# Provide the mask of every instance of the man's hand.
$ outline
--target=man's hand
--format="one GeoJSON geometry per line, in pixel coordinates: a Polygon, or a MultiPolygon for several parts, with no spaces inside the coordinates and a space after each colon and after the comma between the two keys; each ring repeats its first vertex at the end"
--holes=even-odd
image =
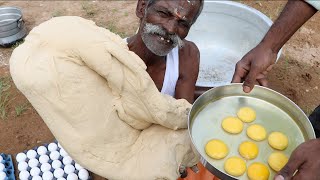
{"type": "Polygon", "coordinates": [[[247,93],[249,93],[253,88],[256,83],[257,83],[263,86],[267,86],[267,81],[266,76],[268,72],[272,69],[272,67],[276,60],[277,54],[270,49],[263,46],[263,44],[260,44],[257,46],[245,55],[236,65],[235,72],[233,76],[232,82],[235,83],[239,83],[244,81],[243,87],[243,91],[247,93]]]}
{"type": "Polygon", "coordinates": [[[288,1],[288,2],[278,18],[271,27],[264,37],[259,45],[242,58],[242,60],[237,63],[235,73],[232,82],[240,82],[244,81],[244,86],[243,90],[246,92],[250,92],[256,82],[266,87],[267,83],[265,76],[271,69],[275,61],[277,53],[281,48],[298,29],[310,18],[318,11],[303,0],[297,0],[295,1],[288,1]]]}
{"type": "Polygon", "coordinates": [[[320,151],[320,139],[315,139],[306,142],[297,147],[293,152],[287,164],[282,169],[275,178],[275,180],[319,180],[320,178],[320,155],[319,157],[320,151]],[[296,170],[298,170],[296,174],[294,176],[294,174],[296,170]]]}

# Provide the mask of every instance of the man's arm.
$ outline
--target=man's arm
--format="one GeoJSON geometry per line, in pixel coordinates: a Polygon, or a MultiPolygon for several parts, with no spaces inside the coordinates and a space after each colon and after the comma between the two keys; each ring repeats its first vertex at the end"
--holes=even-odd
{"type": "Polygon", "coordinates": [[[178,79],[175,91],[175,98],[178,99],[186,99],[189,103],[193,103],[194,99],[195,85],[198,77],[200,60],[200,53],[196,45],[192,42],[186,41],[185,39],[185,46],[180,50],[179,51],[179,79],[178,79]]]}
{"type": "Polygon", "coordinates": [[[281,48],[292,36],[302,25],[314,15],[317,11],[314,7],[302,0],[290,0],[287,4],[277,20],[275,22],[268,32],[264,38],[261,43],[270,48],[273,52],[278,53],[281,48]]]}
{"type": "MultiPolygon", "coordinates": [[[[316,9],[304,1],[300,0],[290,0],[285,7],[283,11],[267,33],[259,45],[249,52],[237,63],[235,72],[232,82],[239,82],[244,81],[243,91],[250,92],[257,80],[262,85],[266,85],[266,81],[265,76],[272,67],[276,59],[277,54],[280,49],[297,30],[309,19],[316,13],[316,9]]],[[[282,169],[275,178],[275,180],[298,179],[302,179],[315,180],[319,179],[320,174],[318,170],[320,166],[320,159],[316,158],[320,152],[320,139],[308,141],[297,147],[293,153],[292,153],[288,162],[282,169]],[[293,176],[297,169],[298,171],[293,178],[293,176]]]]}
{"type": "Polygon", "coordinates": [[[232,82],[240,82],[245,81],[243,87],[245,92],[250,92],[257,81],[261,85],[267,85],[266,78],[266,74],[271,70],[272,66],[275,62],[278,53],[281,48],[300,27],[318,11],[306,2],[302,0],[289,0],[284,9],[278,18],[275,22],[271,27],[261,42],[253,49],[248,53],[237,63],[235,71],[232,82]]]}

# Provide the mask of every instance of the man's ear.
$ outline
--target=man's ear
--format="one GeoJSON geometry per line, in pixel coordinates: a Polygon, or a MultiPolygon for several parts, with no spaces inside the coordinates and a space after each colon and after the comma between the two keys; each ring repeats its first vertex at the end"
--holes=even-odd
{"type": "Polygon", "coordinates": [[[144,17],[145,13],[145,9],[147,8],[147,4],[148,4],[147,0],[138,0],[137,6],[136,9],[136,16],[141,19],[144,17]]]}

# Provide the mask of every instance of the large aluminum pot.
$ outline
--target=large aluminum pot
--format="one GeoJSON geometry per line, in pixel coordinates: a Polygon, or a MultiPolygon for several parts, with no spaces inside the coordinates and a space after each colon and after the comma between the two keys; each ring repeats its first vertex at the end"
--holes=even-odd
{"type": "Polygon", "coordinates": [[[0,10],[0,45],[7,45],[13,43],[18,40],[26,36],[26,30],[22,17],[22,13],[20,9],[15,7],[1,7],[0,10]]]}
{"type": "MultiPolygon", "coordinates": [[[[261,124],[266,130],[268,135],[272,132],[279,131],[287,135],[289,142],[288,147],[282,152],[289,157],[292,152],[298,145],[307,140],[315,138],[315,134],[312,126],[307,117],[304,113],[297,105],[287,98],[279,93],[265,87],[256,86],[251,93],[247,94],[242,91],[242,84],[231,84],[210,89],[198,98],[193,105],[189,115],[188,124],[188,128],[193,144],[202,157],[201,162],[208,170],[221,179],[226,180],[235,179],[248,180],[246,173],[239,177],[234,177],[226,173],[224,169],[224,163],[226,159],[232,156],[236,156],[241,157],[238,151],[239,144],[244,141],[253,141],[246,136],[246,128],[252,124],[261,124]],[[221,127],[221,123],[224,118],[230,116],[236,116],[237,112],[240,108],[248,106],[254,109],[256,113],[256,120],[251,123],[245,123],[243,130],[240,134],[235,135],[225,132],[221,127]],[[209,157],[205,151],[205,144],[212,139],[219,139],[225,142],[229,149],[229,154],[223,159],[219,160],[215,160],[209,157]]],[[[268,158],[271,153],[275,151],[268,143],[268,139],[260,142],[255,142],[259,147],[259,152],[258,157],[253,160],[246,160],[247,167],[254,162],[261,162],[268,166],[268,158]]],[[[270,175],[269,179],[272,179],[276,172],[269,167],[270,175]]]]}
{"type": "Polygon", "coordinates": [[[230,84],[232,77],[236,62],[240,60],[244,55],[259,43],[272,24],[272,21],[266,16],[257,10],[237,2],[229,1],[204,1],[204,8],[198,19],[192,27],[186,39],[193,41],[198,47],[200,51],[200,70],[198,79],[196,85],[199,87],[216,87],[222,85],[230,84]]]}
{"type": "Polygon", "coordinates": [[[21,26],[22,17],[22,13],[20,10],[20,9],[13,7],[1,7],[0,10],[0,32],[3,32],[11,30],[21,26]]]}

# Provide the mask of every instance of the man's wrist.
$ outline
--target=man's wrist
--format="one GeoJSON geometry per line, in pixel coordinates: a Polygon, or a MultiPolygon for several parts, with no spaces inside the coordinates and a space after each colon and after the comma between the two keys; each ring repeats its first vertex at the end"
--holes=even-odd
{"type": "Polygon", "coordinates": [[[283,45],[278,45],[277,43],[272,40],[269,39],[271,39],[273,38],[264,38],[260,43],[259,45],[268,50],[269,50],[273,51],[271,52],[277,55],[280,50],[282,46],[283,45]],[[265,39],[267,39],[269,40],[267,40],[265,39]]]}

